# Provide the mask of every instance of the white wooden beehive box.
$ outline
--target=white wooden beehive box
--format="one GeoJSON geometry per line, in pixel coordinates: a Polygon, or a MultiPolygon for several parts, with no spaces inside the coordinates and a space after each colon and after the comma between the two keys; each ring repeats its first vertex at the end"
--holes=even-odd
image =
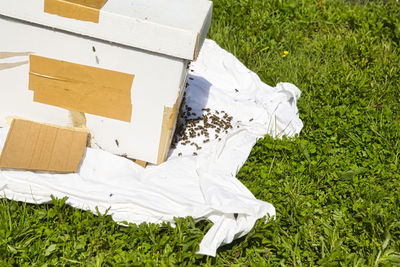
{"type": "Polygon", "coordinates": [[[211,24],[212,2],[206,0],[27,0],[0,0],[0,127],[6,125],[7,117],[18,117],[44,123],[56,124],[62,126],[87,127],[91,134],[93,145],[112,153],[155,164],[161,164],[165,160],[170,143],[185,86],[188,64],[196,58],[211,24]]]}

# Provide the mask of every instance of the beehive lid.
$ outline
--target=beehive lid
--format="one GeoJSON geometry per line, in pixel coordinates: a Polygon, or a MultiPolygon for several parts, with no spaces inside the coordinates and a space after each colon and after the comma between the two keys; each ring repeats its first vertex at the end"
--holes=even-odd
{"type": "Polygon", "coordinates": [[[78,34],[149,51],[190,60],[196,59],[201,45],[210,27],[212,10],[212,2],[207,0],[17,0],[1,0],[0,9],[1,16],[20,20],[78,34]]]}

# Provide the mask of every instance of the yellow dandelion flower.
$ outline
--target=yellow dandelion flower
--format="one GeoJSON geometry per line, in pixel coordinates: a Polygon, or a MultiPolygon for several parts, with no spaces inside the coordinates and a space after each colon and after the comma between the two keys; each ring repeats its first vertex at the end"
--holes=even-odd
{"type": "Polygon", "coordinates": [[[287,56],[289,53],[289,52],[285,50],[284,52],[283,50],[283,55],[282,56],[283,58],[287,56]]]}

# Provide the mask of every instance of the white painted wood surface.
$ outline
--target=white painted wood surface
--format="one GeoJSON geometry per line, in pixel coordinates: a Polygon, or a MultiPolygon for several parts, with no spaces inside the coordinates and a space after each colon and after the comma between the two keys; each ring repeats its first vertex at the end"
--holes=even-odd
{"type": "Polygon", "coordinates": [[[100,12],[99,23],[87,22],[63,17],[43,12],[44,8],[44,0],[0,0],[0,15],[7,16],[55,28],[121,44],[176,57],[192,60],[197,57],[196,47],[202,44],[211,25],[212,2],[207,0],[108,0],[100,12]],[[196,42],[199,35],[199,44],[196,42]]]}
{"type": "MultiPolygon", "coordinates": [[[[0,17],[0,35],[5,36],[0,43],[0,52],[30,52],[37,55],[100,68],[128,73],[135,75],[131,89],[132,109],[131,123],[116,120],[90,114],[86,114],[87,124],[94,138],[95,143],[100,147],[115,154],[124,155],[152,163],[156,163],[157,160],[164,106],[172,107],[177,99],[180,88],[184,82],[183,77],[186,71],[188,61],[186,60],[149,52],[138,49],[115,45],[106,42],[35,26],[0,17]]],[[[0,63],[21,63],[22,65],[12,68],[0,70],[0,126],[5,126],[7,116],[15,116],[46,123],[53,123],[58,125],[71,126],[68,111],[54,106],[33,102],[33,92],[28,89],[29,74],[29,55],[0,59],[0,63]]]]}

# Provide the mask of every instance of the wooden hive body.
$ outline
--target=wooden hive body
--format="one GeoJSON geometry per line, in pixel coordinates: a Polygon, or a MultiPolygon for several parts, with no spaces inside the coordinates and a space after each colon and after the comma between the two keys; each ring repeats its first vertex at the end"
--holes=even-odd
{"type": "Polygon", "coordinates": [[[0,32],[2,39],[0,46],[0,127],[6,125],[6,117],[18,117],[44,123],[88,128],[92,138],[92,146],[96,146],[112,153],[155,164],[160,164],[165,160],[185,86],[188,64],[197,57],[211,23],[212,3],[206,0],[174,0],[170,1],[152,0],[141,1],[97,0],[88,1],[78,0],[3,0],[0,6],[0,32]]]}

